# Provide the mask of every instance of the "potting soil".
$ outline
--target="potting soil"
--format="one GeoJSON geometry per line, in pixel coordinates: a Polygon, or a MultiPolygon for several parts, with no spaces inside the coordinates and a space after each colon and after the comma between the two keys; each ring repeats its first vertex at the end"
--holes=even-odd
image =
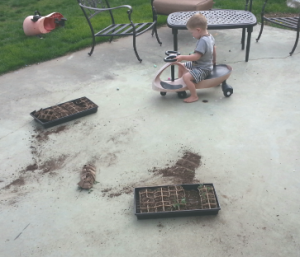
{"type": "Polygon", "coordinates": [[[41,109],[38,111],[34,113],[34,116],[40,120],[45,122],[47,121],[51,121],[71,115],[86,110],[87,110],[97,106],[85,97],[82,97],[82,98],[51,107],[46,109],[41,109]]]}
{"type": "Polygon", "coordinates": [[[161,187],[154,189],[143,189],[139,191],[139,211],[142,213],[160,212],[173,211],[188,210],[203,209],[207,209],[216,208],[217,206],[215,195],[213,189],[204,186],[200,189],[196,190],[187,190],[180,186],[167,186],[165,187],[161,187]]]}

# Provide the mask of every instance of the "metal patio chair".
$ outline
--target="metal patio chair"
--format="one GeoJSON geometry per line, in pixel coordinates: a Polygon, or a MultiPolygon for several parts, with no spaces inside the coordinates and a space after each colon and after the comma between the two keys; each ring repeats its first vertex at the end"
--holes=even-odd
{"type": "Polygon", "coordinates": [[[162,44],[159,39],[156,26],[157,22],[157,15],[155,10],[153,7],[153,0],[151,2],[153,21],[149,22],[141,23],[133,23],[131,19],[132,9],[131,5],[124,5],[116,7],[110,7],[108,0],[77,0],[86,18],[91,30],[92,36],[92,46],[91,50],[88,54],[91,56],[93,52],[96,43],[95,38],[102,36],[109,36],[110,38],[109,42],[111,42],[114,36],[124,36],[133,35],[133,46],[136,57],[141,62],[142,60],[139,56],[136,47],[136,37],[140,35],[149,30],[152,30],[155,35],[157,40],[160,45],[162,44]],[[105,11],[109,12],[111,19],[111,24],[105,28],[95,33],[94,29],[96,22],[91,23],[91,19],[97,15],[105,11]],[[120,8],[126,8],[129,21],[129,23],[123,24],[116,24],[113,14],[113,10],[120,8]]]}
{"type": "Polygon", "coordinates": [[[268,1],[269,0],[265,0],[262,10],[261,15],[261,27],[258,38],[256,39],[257,43],[260,38],[263,31],[264,25],[264,21],[265,21],[279,25],[296,31],[296,40],[291,52],[289,53],[290,55],[291,56],[294,52],[297,46],[299,37],[300,25],[300,14],[297,16],[295,13],[295,17],[267,17],[263,14],[265,14],[265,8],[268,1]]]}

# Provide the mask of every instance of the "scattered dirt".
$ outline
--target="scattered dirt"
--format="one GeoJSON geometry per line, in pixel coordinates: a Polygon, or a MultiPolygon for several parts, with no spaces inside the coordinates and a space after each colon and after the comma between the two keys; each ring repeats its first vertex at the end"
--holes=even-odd
{"type": "Polygon", "coordinates": [[[56,159],[54,159],[54,158],[47,161],[40,165],[39,169],[43,170],[43,173],[49,173],[57,169],[58,169],[62,168],[65,164],[65,160],[66,160],[68,156],[67,155],[63,155],[56,159]]]}
{"type": "Polygon", "coordinates": [[[107,196],[111,198],[119,196],[123,194],[132,194],[134,190],[134,186],[127,186],[125,187],[124,187],[119,191],[115,193],[111,193],[107,196]]]}
{"type": "Polygon", "coordinates": [[[114,80],[114,77],[112,75],[108,74],[107,73],[104,77],[105,79],[110,80],[114,80]]]}
{"type": "Polygon", "coordinates": [[[164,178],[165,177],[170,177],[170,176],[174,177],[176,183],[181,184],[191,183],[194,182],[195,172],[196,168],[200,167],[201,161],[201,156],[197,154],[193,153],[189,151],[186,151],[181,159],[179,159],[176,163],[176,164],[171,167],[161,169],[157,169],[155,166],[151,172],[153,172],[157,174],[162,174],[164,178]]]}
{"type": "Polygon", "coordinates": [[[134,190],[134,186],[132,185],[133,186],[128,186],[124,187],[120,190],[116,192],[114,190],[113,194],[111,191],[113,191],[113,188],[107,188],[102,190],[101,192],[103,193],[102,195],[103,197],[107,195],[110,199],[111,198],[117,197],[123,194],[132,194],[134,190]]]}
{"type": "Polygon", "coordinates": [[[112,190],[112,188],[107,188],[105,189],[104,189],[100,192],[106,193],[112,190]]]}
{"type": "Polygon", "coordinates": [[[123,194],[121,193],[123,192],[118,192],[116,193],[112,193],[107,196],[111,198],[117,197],[123,194]]]}
{"type": "MultiPolygon", "coordinates": [[[[64,167],[66,164],[67,155],[61,155],[61,156],[46,160],[43,155],[43,144],[49,139],[49,135],[62,133],[67,130],[72,126],[63,125],[48,129],[44,129],[38,128],[34,129],[34,133],[31,134],[29,139],[31,143],[30,147],[30,151],[32,155],[32,162],[27,166],[16,172],[19,173],[19,178],[14,180],[10,184],[6,185],[2,182],[0,190],[7,190],[7,195],[3,196],[3,198],[6,204],[15,204],[19,201],[22,196],[28,192],[27,187],[22,187],[25,183],[25,181],[29,183],[36,180],[39,181],[39,175],[42,175],[46,173],[50,176],[53,176],[57,174],[54,170],[64,167]],[[8,189],[13,189],[9,191],[8,189]]],[[[73,123],[73,126],[82,122],[78,120],[73,123]]]]}
{"type": "Polygon", "coordinates": [[[117,162],[118,158],[117,153],[118,155],[119,151],[114,151],[116,152],[108,152],[105,156],[101,157],[100,161],[102,162],[100,163],[106,164],[107,168],[108,167],[112,165],[115,165],[117,162]]]}
{"type": "Polygon", "coordinates": [[[11,182],[11,183],[4,187],[4,189],[8,189],[12,186],[21,186],[25,185],[25,181],[23,177],[19,177],[19,178],[11,182]]]}
{"type": "Polygon", "coordinates": [[[160,222],[157,226],[157,227],[162,228],[164,227],[160,222]]]}
{"type": "MultiPolygon", "coordinates": [[[[52,134],[57,134],[63,131],[68,130],[68,127],[65,125],[61,126],[57,127],[59,128],[48,130],[43,130],[41,129],[33,130],[38,133],[35,137],[39,142],[48,140],[49,138],[48,136],[52,134]]],[[[32,146],[31,148],[33,148],[32,146]]]]}
{"type": "MultiPolygon", "coordinates": [[[[160,169],[155,167],[149,171],[155,175],[161,175],[164,177],[168,177],[172,178],[173,184],[178,184],[199,183],[200,181],[194,179],[195,175],[195,170],[200,166],[201,162],[201,156],[195,153],[189,151],[185,151],[182,157],[178,160],[177,160],[176,164],[171,167],[160,169]]],[[[141,184],[150,183],[146,180],[144,181],[140,181],[124,187],[119,190],[115,190],[114,188],[107,188],[102,190],[102,196],[107,196],[111,198],[117,197],[123,194],[133,194],[135,187],[139,187],[141,184]]],[[[159,183],[161,186],[161,182],[159,182],[159,183]]]]}
{"type": "Polygon", "coordinates": [[[108,142],[112,141],[113,143],[118,144],[127,143],[129,140],[130,135],[132,135],[134,131],[132,128],[127,128],[129,129],[125,129],[117,133],[116,133],[107,140],[107,142],[108,142]]]}

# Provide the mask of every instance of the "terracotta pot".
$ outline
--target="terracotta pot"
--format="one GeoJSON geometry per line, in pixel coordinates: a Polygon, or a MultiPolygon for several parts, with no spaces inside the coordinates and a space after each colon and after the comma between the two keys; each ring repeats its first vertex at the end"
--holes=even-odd
{"type": "Polygon", "coordinates": [[[61,18],[65,20],[62,14],[55,12],[54,12],[50,14],[46,16],[44,16],[34,15],[26,17],[23,23],[23,27],[24,33],[28,36],[36,35],[40,34],[44,34],[48,33],[60,25],[61,18]]]}

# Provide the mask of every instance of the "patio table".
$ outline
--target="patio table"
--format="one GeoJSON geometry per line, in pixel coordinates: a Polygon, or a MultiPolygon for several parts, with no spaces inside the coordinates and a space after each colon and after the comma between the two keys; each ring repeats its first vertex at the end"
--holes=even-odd
{"type": "MultiPolygon", "coordinates": [[[[196,13],[202,13],[206,17],[208,24],[208,30],[223,29],[233,29],[242,28],[243,30],[247,29],[247,37],[246,50],[245,61],[248,62],[250,49],[251,34],[253,30],[253,28],[257,23],[256,16],[249,11],[238,10],[234,10],[212,9],[214,10],[200,11],[196,11],[178,12],[172,13],[168,16],[167,21],[168,27],[172,28],[174,48],[176,52],[178,49],[178,45],[177,38],[178,30],[187,30],[186,24],[189,18],[196,13]]],[[[242,51],[244,48],[244,34],[243,32],[242,41],[242,51]]]]}

